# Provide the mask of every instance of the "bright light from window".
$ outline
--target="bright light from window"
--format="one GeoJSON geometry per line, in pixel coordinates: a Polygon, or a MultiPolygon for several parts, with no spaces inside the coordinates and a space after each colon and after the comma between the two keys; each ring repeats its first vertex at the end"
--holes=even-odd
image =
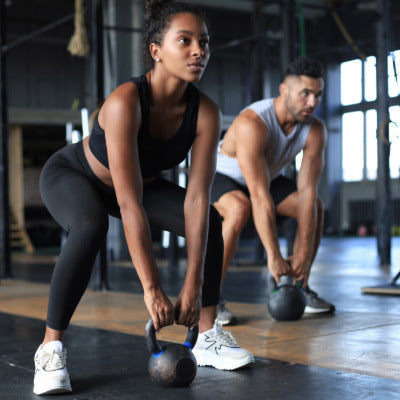
{"type": "Polygon", "coordinates": [[[400,49],[391,53],[388,57],[388,91],[390,97],[395,97],[400,95],[400,87],[399,82],[400,76],[397,74],[400,74],[400,49]]]}
{"type": "Polygon", "coordinates": [[[302,151],[296,155],[295,160],[296,171],[298,172],[300,170],[301,164],[303,157],[303,151],[302,151]]]}
{"type": "Polygon", "coordinates": [[[358,59],[342,63],[340,69],[341,67],[340,75],[341,73],[341,101],[342,105],[355,104],[361,102],[362,98],[362,61],[358,59]]]}
{"type": "Polygon", "coordinates": [[[364,66],[365,66],[365,100],[368,101],[372,101],[376,100],[377,96],[376,71],[376,57],[372,56],[371,56],[366,59],[364,66]]]}
{"type": "Polygon", "coordinates": [[[363,179],[363,166],[364,162],[363,150],[364,146],[363,129],[363,114],[360,110],[356,112],[346,113],[342,115],[342,127],[343,139],[342,144],[343,160],[342,169],[344,181],[358,181],[363,179]]]}
{"type": "Polygon", "coordinates": [[[390,118],[393,122],[389,124],[389,140],[391,144],[390,151],[390,162],[389,160],[391,178],[399,178],[400,160],[399,153],[400,155],[400,106],[394,106],[389,108],[389,112],[390,118]]]}
{"type": "Polygon", "coordinates": [[[366,122],[366,179],[376,179],[377,173],[377,114],[376,110],[368,110],[365,117],[366,119],[365,124],[366,122]]]}

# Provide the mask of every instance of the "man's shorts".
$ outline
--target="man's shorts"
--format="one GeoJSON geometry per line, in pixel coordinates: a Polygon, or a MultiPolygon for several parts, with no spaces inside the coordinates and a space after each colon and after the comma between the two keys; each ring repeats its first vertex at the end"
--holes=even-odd
{"type": "MultiPolygon", "coordinates": [[[[221,174],[217,172],[212,186],[211,195],[211,202],[214,203],[224,194],[231,191],[238,190],[242,192],[247,196],[250,197],[250,195],[247,186],[241,185],[231,178],[225,175],[221,174]]],[[[292,180],[282,175],[279,175],[271,181],[270,188],[270,193],[275,205],[276,206],[289,196],[291,194],[297,191],[297,187],[296,183],[292,180]]]]}

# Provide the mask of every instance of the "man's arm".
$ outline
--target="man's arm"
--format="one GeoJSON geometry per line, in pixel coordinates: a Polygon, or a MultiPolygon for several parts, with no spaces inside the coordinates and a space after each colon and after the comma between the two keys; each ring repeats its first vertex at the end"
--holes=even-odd
{"type": "Polygon", "coordinates": [[[270,192],[270,176],[268,167],[266,162],[265,153],[268,143],[269,135],[266,127],[255,113],[250,110],[246,110],[235,120],[236,152],[239,164],[249,190],[255,226],[268,255],[268,266],[271,273],[275,280],[279,281],[281,275],[290,275],[292,272],[290,266],[283,258],[281,254],[279,244],[276,226],[275,207],[270,192]]]}
{"type": "Polygon", "coordinates": [[[293,256],[290,259],[296,278],[300,280],[305,279],[312,262],[314,237],[316,228],[317,216],[316,202],[318,193],[318,187],[324,164],[324,151],[326,143],[327,134],[325,125],[320,120],[315,120],[308,137],[306,143],[303,153],[303,158],[297,180],[298,196],[297,221],[298,225],[293,256]]]}

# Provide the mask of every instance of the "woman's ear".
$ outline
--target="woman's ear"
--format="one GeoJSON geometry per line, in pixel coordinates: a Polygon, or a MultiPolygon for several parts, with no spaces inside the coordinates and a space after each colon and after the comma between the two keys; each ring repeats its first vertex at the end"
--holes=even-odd
{"type": "Polygon", "coordinates": [[[153,60],[158,61],[160,61],[161,60],[160,55],[161,52],[159,46],[157,44],[153,43],[151,43],[149,48],[151,56],[152,56],[153,60]]]}

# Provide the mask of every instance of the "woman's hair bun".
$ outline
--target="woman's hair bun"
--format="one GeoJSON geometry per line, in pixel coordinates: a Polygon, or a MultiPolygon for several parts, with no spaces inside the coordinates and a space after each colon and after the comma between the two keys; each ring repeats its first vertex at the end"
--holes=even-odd
{"type": "Polygon", "coordinates": [[[154,15],[158,13],[162,7],[175,2],[176,1],[170,0],[146,0],[145,3],[146,12],[150,15],[154,15]]]}

